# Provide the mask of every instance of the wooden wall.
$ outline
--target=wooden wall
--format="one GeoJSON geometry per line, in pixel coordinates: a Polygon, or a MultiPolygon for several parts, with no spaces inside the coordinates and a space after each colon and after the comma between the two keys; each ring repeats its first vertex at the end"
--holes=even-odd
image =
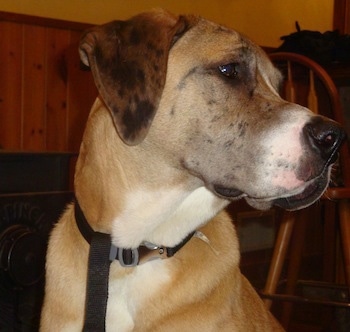
{"type": "Polygon", "coordinates": [[[36,151],[78,151],[86,119],[92,104],[97,95],[97,91],[93,83],[91,72],[81,70],[78,48],[79,39],[82,31],[87,28],[87,25],[63,21],[44,19],[23,15],[18,15],[0,12],[0,148],[5,150],[36,151]]]}
{"type": "Polygon", "coordinates": [[[333,28],[337,30],[339,30],[340,33],[345,34],[350,34],[350,0],[334,0],[334,4],[333,23],[333,28]]]}

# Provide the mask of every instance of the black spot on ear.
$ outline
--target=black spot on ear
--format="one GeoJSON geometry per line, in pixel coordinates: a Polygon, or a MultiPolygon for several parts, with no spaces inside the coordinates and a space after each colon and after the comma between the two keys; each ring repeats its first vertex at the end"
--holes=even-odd
{"type": "Polygon", "coordinates": [[[144,84],[145,82],[145,75],[143,70],[139,69],[137,71],[137,80],[138,80],[140,84],[144,84]]]}
{"type": "Polygon", "coordinates": [[[155,52],[156,48],[154,44],[152,42],[148,42],[146,46],[149,51],[154,52],[155,52]]]}
{"type": "Polygon", "coordinates": [[[155,53],[157,58],[160,58],[164,56],[164,50],[160,49],[157,49],[155,53]]]}
{"type": "Polygon", "coordinates": [[[121,87],[118,91],[118,94],[120,98],[123,98],[124,96],[124,91],[121,87]]]}
{"type": "Polygon", "coordinates": [[[123,119],[122,117],[124,128],[123,133],[126,139],[133,139],[136,134],[143,129],[147,128],[149,125],[150,119],[152,119],[152,115],[154,111],[154,105],[147,100],[138,101],[136,109],[133,110],[129,108],[126,108],[123,113],[123,119]]]}
{"type": "Polygon", "coordinates": [[[142,38],[140,34],[136,29],[132,29],[131,33],[130,34],[130,38],[129,40],[130,44],[137,45],[141,43],[142,38]]]}
{"type": "Polygon", "coordinates": [[[134,94],[133,99],[133,100],[137,105],[139,103],[140,99],[138,94],[134,94]]]}
{"type": "Polygon", "coordinates": [[[112,63],[110,70],[112,74],[111,76],[115,82],[119,82],[119,86],[123,86],[121,87],[128,90],[134,90],[139,84],[138,79],[142,77],[144,78],[144,74],[139,71],[141,71],[140,66],[136,61],[131,61],[123,63],[116,62],[112,63]]]}

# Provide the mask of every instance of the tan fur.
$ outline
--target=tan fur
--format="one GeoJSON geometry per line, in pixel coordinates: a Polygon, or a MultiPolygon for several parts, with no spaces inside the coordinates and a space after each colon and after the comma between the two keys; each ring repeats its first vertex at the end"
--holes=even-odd
{"type": "MultiPolygon", "coordinates": [[[[276,90],[279,80],[279,74],[259,48],[238,33],[199,18],[189,17],[178,18],[162,11],[142,15],[124,23],[117,22],[91,30],[83,39],[81,48],[82,60],[91,67],[101,95],[94,104],[86,126],[75,175],[75,190],[77,199],[91,227],[97,231],[111,234],[114,245],[124,248],[137,247],[145,240],[159,245],[174,246],[193,230],[198,229],[207,240],[194,237],[172,258],[151,261],[133,268],[122,268],[117,260],[111,264],[106,329],[110,331],[167,331],[234,331],[238,332],[282,330],[239,269],[239,246],[234,226],[226,213],[221,211],[230,200],[214,192],[217,184],[238,189],[235,199],[244,197],[253,205],[260,208],[270,208],[274,199],[289,194],[299,194],[307,186],[300,178],[292,184],[293,177],[288,178],[288,188],[284,188],[284,183],[271,184],[274,172],[280,172],[282,182],[287,163],[292,162],[291,173],[299,168],[300,155],[287,156],[285,161],[262,163],[268,155],[266,151],[274,151],[266,137],[285,134],[291,128],[291,136],[295,131],[298,144],[301,127],[312,118],[311,112],[301,107],[287,103],[278,96],[276,90]],[[244,60],[240,80],[228,81],[217,72],[218,66],[244,60]],[[136,71],[152,87],[152,96],[133,78],[129,79],[127,90],[119,76],[136,71]],[[140,99],[147,104],[148,113],[139,119],[136,113],[140,99]],[[162,31],[156,45],[149,45],[158,29],[162,31]],[[283,127],[284,132],[278,133],[278,127],[283,127]],[[149,44],[143,44],[141,35],[149,44]],[[128,116],[135,121],[127,122],[128,116]],[[160,60],[162,69],[157,66],[160,60]]],[[[88,254],[89,246],[77,229],[74,214],[74,206],[70,204],[52,233],[47,254],[46,292],[41,323],[41,332],[70,331],[81,331],[83,325],[88,254]]],[[[310,154],[313,159],[308,174],[317,172],[319,158],[310,154]]],[[[298,145],[296,152],[304,150],[298,145]]]]}
{"type": "Polygon", "coordinates": [[[249,283],[239,272],[239,252],[236,234],[228,215],[221,213],[200,230],[210,238],[213,249],[198,239],[193,239],[185,249],[180,251],[172,263],[173,282],[163,289],[157,300],[144,307],[139,313],[140,321],[136,322],[135,331],[267,331],[278,331],[282,329],[274,321],[249,283]]]}
{"type": "MultiPolygon", "coordinates": [[[[239,251],[236,232],[228,215],[222,212],[209,223],[199,230],[210,239],[210,246],[198,238],[193,238],[176,256],[163,263],[171,265],[172,281],[163,286],[153,301],[149,301],[136,314],[137,319],[133,331],[138,332],[153,331],[282,331],[282,329],[266,309],[263,303],[249,283],[241,274],[239,268],[239,251]]],[[[52,268],[48,270],[47,279],[51,280],[49,289],[46,296],[46,303],[41,325],[41,331],[80,331],[82,327],[82,310],[85,298],[84,291],[87,269],[87,245],[77,231],[70,208],[62,218],[51,238],[48,256],[48,261],[54,261],[56,267],[51,275],[52,268]],[[72,320],[72,326],[66,323],[72,320]]],[[[120,271],[111,275],[116,278],[127,277],[131,270],[120,271]]]]}

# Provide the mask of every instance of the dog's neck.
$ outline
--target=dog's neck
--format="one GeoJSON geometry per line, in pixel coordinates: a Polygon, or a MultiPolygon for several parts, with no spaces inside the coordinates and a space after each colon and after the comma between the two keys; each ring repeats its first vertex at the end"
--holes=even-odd
{"type": "Polygon", "coordinates": [[[209,220],[229,203],[217,197],[204,187],[200,180],[190,175],[186,178],[181,171],[167,165],[159,158],[152,160],[152,155],[144,147],[129,147],[122,143],[118,136],[108,113],[101,102],[97,100],[90,115],[84,135],[76,170],[75,179],[76,196],[91,226],[97,231],[111,234],[113,244],[119,247],[130,248],[138,247],[142,241],[146,241],[171,247],[177,244],[190,233],[209,220]],[[153,177],[157,178],[157,188],[153,183],[153,177]],[[143,165],[147,157],[147,170],[143,165]],[[165,183],[161,188],[158,183],[165,183]],[[173,183],[168,183],[171,178],[173,183]]]}
{"type": "Polygon", "coordinates": [[[192,192],[183,192],[178,189],[151,191],[143,191],[131,192],[126,200],[127,204],[121,214],[114,219],[112,232],[114,241],[119,244],[124,246],[128,244],[136,245],[144,240],[154,243],[160,243],[170,246],[174,246],[184,238],[191,232],[204,224],[220,211],[227,203],[218,199],[204,187],[200,187],[192,192]]]}

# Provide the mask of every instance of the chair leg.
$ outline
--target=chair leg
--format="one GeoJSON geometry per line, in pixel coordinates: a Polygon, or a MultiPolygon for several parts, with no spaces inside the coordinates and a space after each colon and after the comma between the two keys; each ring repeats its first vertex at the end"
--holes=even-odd
{"type": "Polygon", "coordinates": [[[350,291],[350,200],[344,199],[339,202],[339,208],[340,226],[343,252],[344,266],[346,282],[350,291]]]}
{"type": "Polygon", "coordinates": [[[324,212],[324,218],[323,241],[323,249],[324,247],[323,256],[323,280],[326,282],[335,282],[337,265],[336,263],[337,251],[337,231],[335,226],[336,214],[336,207],[338,207],[338,202],[333,201],[329,200],[324,200],[323,204],[324,212]]]}
{"type": "MultiPolygon", "coordinates": [[[[294,212],[296,220],[294,227],[295,229],[293,235],[291,246],[292,250],[290,254],[290,258],[288,266],[286,286],[285,294],[290,295],[295,294],[296,287],[299,275],[305,239],[306,228],[310,211],[310,209],[306,209],[294,212]]],[[[282,307],[282,312],[280,321],[283,327],[287,330],[288,328],[294,304],[291,302],[283,302],[282,307]]]]}
{"type": "MultiPolygon", "coordinates": [[[[285,259],[295,221],[295,214],[290,212],[284,212],[279,229],[275,244],[272,258],[268,274],[267,279],[263,293],[267,295],[273,295],[276,291],[285,259]]],[[[272,304],[272,300],[265,298],[264,302],[267,308],[270,309],[272,304]]]]}

